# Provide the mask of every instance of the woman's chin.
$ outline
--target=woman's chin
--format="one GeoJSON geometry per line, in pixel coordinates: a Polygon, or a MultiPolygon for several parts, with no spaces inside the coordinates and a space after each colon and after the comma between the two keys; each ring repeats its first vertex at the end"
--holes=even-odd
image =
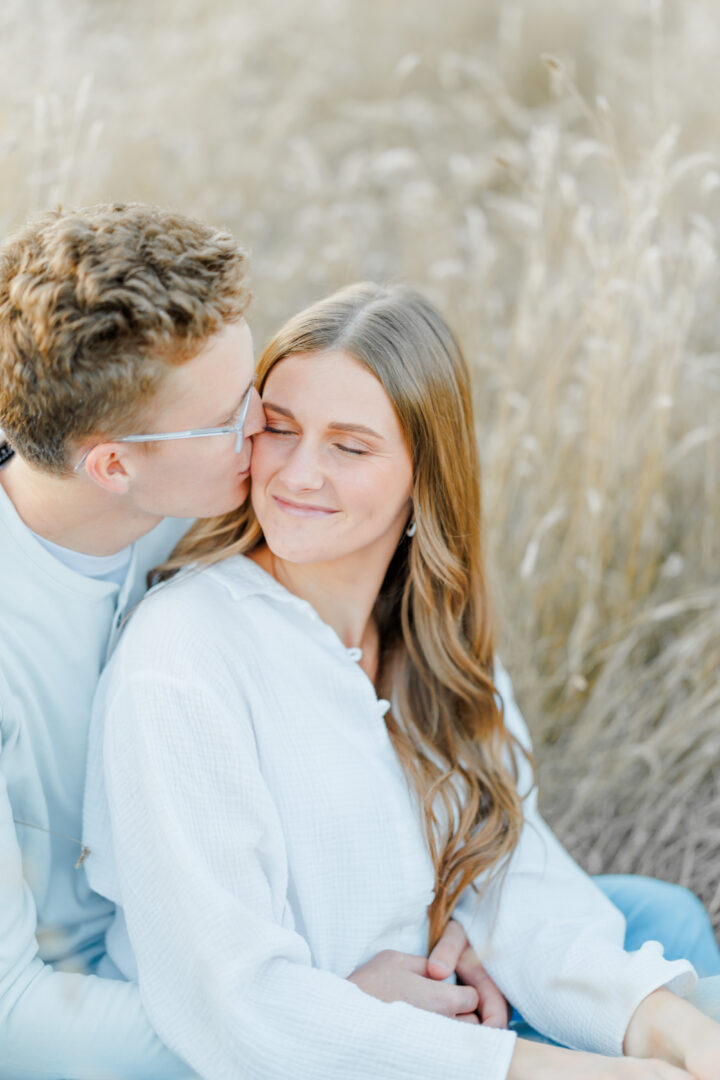
{"type": "Polygon", "coordinates": [[[297,548],[291,545],[274,544],[265,536],[265,542],[268,548],[274,557],[284,562],[299,565],[308,565],[327,561],[327,557],[324,553],[313,550],[308,550],[304,548],[297,548]]]}
{"type": "Polygon", "coordinates": [[[262,521],[259,521],[266,545],[275,558],[300,565],[334,561],[341,553],[336,549],[336,545],[321,544],[317,542],[316,538],[301,536],[301,529],[279,530],[263,527],[262,521]]]}

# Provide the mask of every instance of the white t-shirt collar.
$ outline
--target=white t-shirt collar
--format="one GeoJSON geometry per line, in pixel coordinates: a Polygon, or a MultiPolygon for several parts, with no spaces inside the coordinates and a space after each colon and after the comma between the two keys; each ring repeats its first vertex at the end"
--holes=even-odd
{"type": "Polygon", "coordinates": [[[98,556],[82,553],[57,544],[30,530],[35,539],[55,558],[71,570],[85,577],[121,585],[124,583],[131,563],[133,546],[129,545],[117,552],[106,556],[98,556]]]}

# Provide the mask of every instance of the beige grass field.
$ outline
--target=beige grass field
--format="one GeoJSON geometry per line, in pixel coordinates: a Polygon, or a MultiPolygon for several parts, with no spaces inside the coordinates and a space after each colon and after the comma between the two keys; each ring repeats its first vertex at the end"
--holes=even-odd
{"type": "Polygon", "coordinates": [[[438,300],[464,342],[474,373],[501,649],[535,739],[546,815],[587,870],[643,871],[692,885],[720,923],[720,196],[720,8],[714,0],[408,0],[267,0],[5,0],[0,11],[0,232],[47,205],[130,198],[167,204],[231,228],[254,253],[256,297],[252,326],[260,343],[286,315],[339,285],[358,278],[410,280],[438,300]]]}

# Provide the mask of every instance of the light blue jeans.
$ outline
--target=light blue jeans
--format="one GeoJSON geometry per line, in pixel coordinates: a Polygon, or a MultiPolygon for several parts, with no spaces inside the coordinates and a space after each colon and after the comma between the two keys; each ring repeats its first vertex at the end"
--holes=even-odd
{"type": "Polygon", "coordinates": [[[665,957],[670,960],[689,959],[701,978],[720,975],[720,949],[709,918],[701,902],[690,890],[678,885],[639,875],[602,875],[592,878],[595,882],[622,913],[626,920],[625,948],[629,951],[638,950],[645,941],[656,940],[663,944],[665,957]]]}
{"type": "MultiPolygon", "coordinates": [[[[720,949],[710,920],[700,900],[689,889],[657,879],[635,875],[602,875],[592,878],[626,918],[625,948],[629,951],[637,950],[647,940],[657,940],[663,945],[665,957],[670,960],[687,958],[692,963],[701,979],[687,999],[715,1019],[720,1020],[720,949]]],[[[514,1012],[510,1026],[522,1037],[544,1042],[551,1042],[528,1026],[518,1013],[514,1012]]]]}

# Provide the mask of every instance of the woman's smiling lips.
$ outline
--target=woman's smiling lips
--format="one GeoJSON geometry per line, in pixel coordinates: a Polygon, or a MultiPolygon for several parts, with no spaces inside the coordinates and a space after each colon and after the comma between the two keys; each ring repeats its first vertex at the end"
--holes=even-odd
{"type": "Polygon", "coordinates": [[[316,517],[329,516],[338,512],[335,510],[310,504],[298,503],[273,495],[272,497],[277,506],[283,511],[294,516],[307,517],[316,517]]]}

